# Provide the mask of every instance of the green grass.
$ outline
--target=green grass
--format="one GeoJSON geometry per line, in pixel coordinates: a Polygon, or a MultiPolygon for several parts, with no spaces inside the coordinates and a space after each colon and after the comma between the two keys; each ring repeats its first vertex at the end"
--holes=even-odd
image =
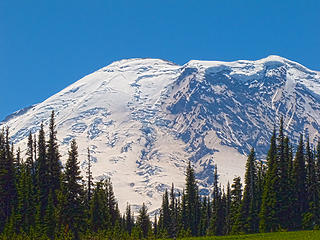
{"type": "Polygon", "coordinates": [[[320,240],[320,231],[298,231],[294,232],[288,232],[266,233],[261,234],[239,235],[232,236],[210,237],[201,237],[187,238],[183,238],[183,240],[261,240],[259,239],[268,240],[320,240]]]}

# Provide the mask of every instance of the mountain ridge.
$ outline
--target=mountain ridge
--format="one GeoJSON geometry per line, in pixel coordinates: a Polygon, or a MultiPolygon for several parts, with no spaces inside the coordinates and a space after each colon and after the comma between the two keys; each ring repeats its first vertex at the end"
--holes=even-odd
{"type": "Polygon", "coordinates": [[[82,171],[86,171],[86,149],[89,145],[95,163],[93,169],[96,179],[110,177],[114,183],[121,209],[125,208],[127,200],[134,205],[145,201],[152,211],[160,206],[162,192],[174,182],[178,189],[182,189],[184,182],[184,170],[189,160],[195,167],[202,194],[209,194],[215,164],[217,164],[221,182],[225,184],[236,175],[243,176],[246,155],[251,147],[256,148],[258,158],[264,159],[274,123],[279,120],[280,116],[284,117],[286,131],[295,141],[298,137],[298,133],[307,131],[312,141],[317,139],[320,128],[318,117],[320,113],[320,72],[310,70],[299,64],[281,57],[272,55],[256,61],[241,60],[230,62],[192,60],[182,66],[161,59],[139,58],[116,61],[82,78],[41,103],[34,105],[25,111],[14,113],[9,121],[0,123],[10,127],[13,141],[23,149],[29,132],[36,134],[42,121],[46,126],[52,109],[56,112],[56,122],[62,155],[66,155],[69,142],[75,137],[78,141],[82,171]]]}

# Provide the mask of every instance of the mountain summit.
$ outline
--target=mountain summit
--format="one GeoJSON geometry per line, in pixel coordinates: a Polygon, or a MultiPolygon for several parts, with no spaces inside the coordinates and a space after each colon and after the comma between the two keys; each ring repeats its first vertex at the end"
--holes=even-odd
{"type": "Polygon", "coordinates": [[[213,180],[214,165],[217,164],[221,182],[224,184],[236,175],[243,176],[246,156],[251,147],[255,148],[259,158],[264,158],[267,150],[270,137],[275,124],[283,115],[286,133],[293,139],[297,140],[299,132],[305,131],[313,142],[317,138],[320,127],[320,72],[310,70],[299,64],[278,56],[271,56],[257,61],[242,60],[231,62],[193,60],[182,66],[159,59],[128,59],[115,62],[81,79],[43,102],[17,112],[7,117],[0,125],[10,127],[13,141],[24,150],[29,132],[37,133],[42,122],[47,125],[52,109],[56,114],[56,120],[61,152],[66,155],[69,142],[75,137],[78,143],[83,173],[86,167],[86,150],[89,146],[94,161],[93,172],[96,179],[111,177],[120,208],[124,209],[127,202],[133,205],[145,202],[152,211],[160,206],[162,192],[173,183],[182,190],[185,178],[184,171],[189,160],[194,165],[202,194],[208,194],[213,180]]]}

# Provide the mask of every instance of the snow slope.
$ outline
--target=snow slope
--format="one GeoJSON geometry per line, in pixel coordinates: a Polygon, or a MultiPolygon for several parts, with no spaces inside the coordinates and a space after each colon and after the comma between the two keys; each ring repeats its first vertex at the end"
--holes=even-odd
{"type": "Polygon", "coordinates": [[[60,149],[65,162],[68,145],[72,138],[76,138],[79,148],[81,165],[84,173],[86,165],[86,149],[89,145],[94,160],[93,173],[97,179],[111,177],[120,208],[124,209],[127,202],[137,208],[144,201],[152,212],[159,207],[163,191],[174,182],[179,189],[183,188],[185,178],[184,173],[187,164],[190,159],[196,170],[202,194],[209,194],[214,164],[217,164],[221,182],[225,184],[237,175],[243,176],[246,156],[251,147],[255,147],[259,158],[264,156],[267,150],[268,141],[275,122],[283,114],[287,133],[297,141],[298,131],[307,131],[312,140],[316,139],[320,128],[320,73],[306,68],[299,64],[277,56],[270,56],[257,61],[249,61],[241,60],[233,62],[199,61],[192,60],[183,66],[159,59],[128,59],[115,62],[83,78],[41,103],[19,111],[8,117],[0,124],[9,126],[14,141],[24,149],[29,132],[37,133],[41,122],[47,125],[51,111],[55,110],[60,149]]]}

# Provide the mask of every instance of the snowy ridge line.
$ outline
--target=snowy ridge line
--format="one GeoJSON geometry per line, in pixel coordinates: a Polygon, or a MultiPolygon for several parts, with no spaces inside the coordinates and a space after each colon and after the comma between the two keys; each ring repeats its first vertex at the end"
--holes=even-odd
{"type": "Polygon", "coordinates": [[[213,181],[214,164],[218,165],[221,183],[225,184],[235,176],[243,176],[246,157],[251,147],[255,148],[258,158],[264,159],[274,124],[283,115],[285,128],[290,138],[297,142],[299,132],[308,132],[311,141],[317,140],[320,127],[320,72],[310,70],[297,63],[278,56],[270,56],[261,60],[253,61],[242,60],[231,62],[205,61],[192,60],[181,66],[165,60],[145,58],[128,59],[117,61],[88,75],[42,102],[15,113],[0,125],[10,127],[13,141],[24,151],[29,132],[36,134],[42,121],[47,129],[50,112],[55,110],[60,152],[64,161],[70,141],[75,138],[79,147],[80,159],[83,173],[85,172],[86,150],[89,145],[94,162],[92,169],[95,179],[110,177],[114,185],[120,209],[124,210],[128,201],[134,206],[145,202],[152,213],[160,206],[162,193],[166,188],[170,188],[172,181],[180,191],[185,183],[184,171],[189,160],[193,164],[200,187],[200,192],[204,195],[209,194],[213,181]]]}

